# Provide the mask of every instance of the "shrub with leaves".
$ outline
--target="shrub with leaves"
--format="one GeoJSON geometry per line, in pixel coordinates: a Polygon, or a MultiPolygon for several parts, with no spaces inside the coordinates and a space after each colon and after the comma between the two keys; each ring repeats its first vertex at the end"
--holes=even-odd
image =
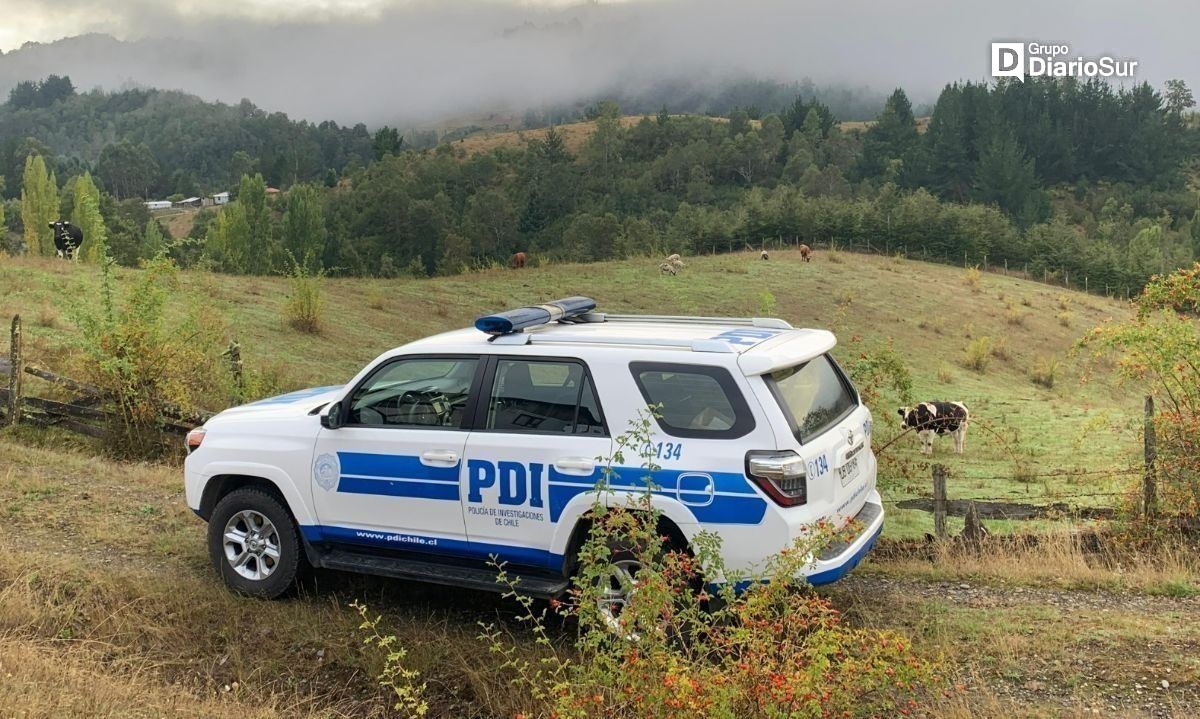
{"type": "Polygon", "coordinates": [[[1137,301],[1137,316],[1129,322],[1104,324],[1094,329],[1079,342],[1081,347],[1093,350],[1096,357],[1117,357],[1117,372],[1127,381],[1138,383],[1156,398],[1155,426],[1158,440],[1159,500],[1163,509],[1194,516],[1200,512],[1200,316],[1200,262],[1193,267],[1151,280],[1137,301]]]}
{"type": "Polygon", "coordinates": [[[324,268],[310,266],[308,262],[299,262],[292,258],[291,262],[292,266],[288,276],[289,294],[285,310],[285,314],[288,324],[299,331],[310,333],[319,333],[323,306],[322,289],[325,276],[324,268]]]}
{"type": "Polygon", "coordinates": [[[516,592],[520,586],[500,568],[500,579],[522,605],[541,656],[532,660],[498,627],[486,625],[482,638],[530,701],[525,717],[589,718],[594,717],[847,717],[904,716],[916,710],[920,699],[939,681],[932,665],[915,655],[907,638],[894,632],[849,627],[829,601],[813,594],[801,577],[813,553],[851,527],[812,526],[810,534],[773,557],[754,575],[731,571],[722,563],[719,536],[701,532],[685,549],[667,528],[652,502],[654,458],[644,449],[652,444],[652,424],[644,414],[620,437],[608,467],[621,462],[626,451],[639,451],[646,490],[635,494],[609,492],[602,478],[598,502],[593,506],[591,531],[579,553],[576,580],[565,601],[552,603],[552,610],[572,618],[579,629],[575,647],[563,648],[546,630],[547,614],[535,601],[516,592]]]}
{"type": "Polygon", "coordinates": [[[985,373],[989,367],[992,356],[993,343],[990,337],[982,336],[969,342],[964,351],[964,367],[980,373],[985,373]]]}
{"type": "Polygon", "coordinates": [[[1030,378],[1033,383],[1049,389],[1054,387],[1061,363],[1058,359],[1052,356],[1042,356],[1037,359],[1030,371],[1030,378]]]}
{"type": "Polygon", "coordinates": [[[104,445],[112,454],[150,458],[179,443],[168,443],[161,431],[164,407],[186,408],[200,406],[223,376],[219,361],[220,332],[216,325],[202,317],[197,308],[180,319],[171,318],[166,306],[178,286],[177,269],[171,261],[161,257],[149,262],[122,293],[119,289],[112,258],[105,256],[101,262],[101,294],[98,302],[86,302],[75,312],[88,362],[86,366],[89,381],[100,388],[117,419],[110,428],[112,438],[104,445]]]}
{"type": "Polygon", "coordinates": [[[964,274],[964,281],[973,293],[978,293],[982,292],[981,281],[982,277],[982,273],[977,265],[967,268],[964,274]]]}

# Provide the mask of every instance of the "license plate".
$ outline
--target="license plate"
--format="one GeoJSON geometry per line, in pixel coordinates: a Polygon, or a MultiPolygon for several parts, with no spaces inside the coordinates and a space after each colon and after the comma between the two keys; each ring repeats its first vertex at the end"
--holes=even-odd
{"type": "Polygon", "coordinates": [[[836,469],[842,486],[846,486],[850,481],[856,477],[859,471],[859,457],[855,456],[836,469]]]}

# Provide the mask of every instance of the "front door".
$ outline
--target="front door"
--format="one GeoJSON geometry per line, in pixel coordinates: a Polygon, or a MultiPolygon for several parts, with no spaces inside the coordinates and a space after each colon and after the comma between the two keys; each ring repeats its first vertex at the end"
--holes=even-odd
{"type": "Polygon", "coordinates": [[[494,555],[505,562],[554,569],[562,568],[562,558],[549,553],[559,508],[551,500],[550,484],[593,482],[610,453],[611,441],[587,366],[577,359],[531,359],[498,357],[487,375],[481,395],[487,403],[479,411],[482,420],[467,440],[463,511],[467,532],[474,554],[484,557],[494,555]]]}
{"type": "Polygon", "coordinates": [[[468,554],[461,504],[464,450],[467,442],[471,393],[483,365],[477,356],[411,356],[392,359],[373,371],[342,401],[343,425],[335,429],[322,429],[318,435],[313,464],[313,497],[320,524],[319,540],[439,554],[468,554]]]}

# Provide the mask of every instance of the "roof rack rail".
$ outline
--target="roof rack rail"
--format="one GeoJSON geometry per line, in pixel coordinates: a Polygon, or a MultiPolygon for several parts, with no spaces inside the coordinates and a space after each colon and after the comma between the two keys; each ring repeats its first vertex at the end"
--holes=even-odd
{"type": "Polygon", "coordinates": [[[614,314],[592,311],[570,318],[572,320],[586,322],[656,322],[678,324],[727,325],[756,327],[774,329],[793,329],[792,325],[783,319],[766,317],[741,317],[737,318],[696,316],[648,315],[636,315],[614,314]]]}
{"type": "Polygon", "coordinates": [[[678,339],[635,337],[601,337],[573,335],[556,333],[548,334],[519,332],[494,336],[488,339],[492,344],[503,345],[554,344],[595,344],[685,348],[694,352],[733,353],[738,350],[730,343],[720,339],[678,339]]]}

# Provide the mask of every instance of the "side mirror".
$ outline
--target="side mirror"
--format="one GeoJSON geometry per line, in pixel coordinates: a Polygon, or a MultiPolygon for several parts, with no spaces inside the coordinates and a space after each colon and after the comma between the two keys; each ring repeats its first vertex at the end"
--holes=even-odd
{"type": "Polygon", "coordinates": [[[327,429],[338,429],[341,425],[341,402],[335,402],[328,406],[325,411],[321,413],[320,420],[321,426],[327,429]]]}

